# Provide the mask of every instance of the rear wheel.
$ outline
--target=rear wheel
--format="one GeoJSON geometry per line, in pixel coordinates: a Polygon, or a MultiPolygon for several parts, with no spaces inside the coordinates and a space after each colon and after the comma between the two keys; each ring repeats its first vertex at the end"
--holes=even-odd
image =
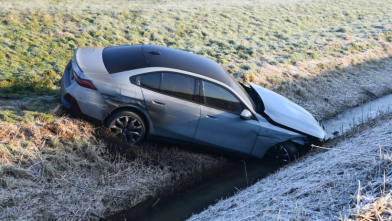
{"type": "Polygon", "coordinates": [[[293,161],[299,157],[299,152],[295,145],[291,142],[285,142],[277,144],[271,148],[270,149],[268,152],[269,154],[279,162],[283,163],[287,163],[293,161]]]}
{"type": "Polygon", "coordinates": [[[116,136],[123,139],[130,144],[136,144],[140,143],[143,139],[145,135],[146,131],[145,123],[141,117],[136,113],[132,111],[121,111],[109,117],[107,121],[105,126],[109,128],[112,133],[116,136]]]}

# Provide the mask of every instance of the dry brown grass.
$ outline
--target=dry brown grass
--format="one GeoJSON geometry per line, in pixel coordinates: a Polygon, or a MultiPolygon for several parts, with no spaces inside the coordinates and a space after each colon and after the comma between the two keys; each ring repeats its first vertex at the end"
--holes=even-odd
{"type": "Polygon", "coordinates": [[[223,162],[224,159],[214,157],[206,154],[184,150],[171,146],[145,143],[142,147],[129,146],[111,135],[103,128],[96,129],[84,121],[60,116],[54,123],[14,124],[0,124],[0,155],[1,159],[0,170],[0,219],[35,220],[63,219],[74,220],[98,219],[135,205],[158,193],[173,184],[223,162]]]}
{"type": "Polygon", "coordinates": [[[358,206],[358,209],[353,209],[352,213],[351,214],[353,219],[356,220],[365,220],[363,221],[376,220],[378,221],[383,220],[391,220],[392,218],[392,194],[390,191],[387,195],[383,194],[382,196],[378,197],[370,197],[362,196],[361,199],[365,199],[369,201],[367,204],[358,206]]]}
{"type": "Polygon", "coordinates": [[[82,120],[70,119],[62,116],[52,123],[40,123],[28,124],[22,123],[18,124],[0,123],[0,138],[3,152],[6,153],[11,151],[14,154],[3,154],[0,161],[3,165],[17,161],[21,157],[36,157],[36,153],[46,147],[47,144],[51,145],[55,144],[53,142],[57,139],[59,140],[59,144],[78,137],[82,137],[88,140],[93,139],[92,130],[92,125],[82,120]]]}
{"type": "MultiPolygon", "coordinates": [[[[242,60],[236,60],[222,66],[232,73],[236,73],[237,78],[243,75],[246,80],[250,80],[255,83],[274,89],[274,86],[278,86],[284,82],[296,83],[300,82],[302,78],[316,78],[320,75],[324,74],[326,70],[336,69],[339,70],[362,64],[372,60],[383,59],[390,57],[392,53],[392,44],[387,42],[379,42],[377,47],[374,49],[369,49],[361,53],[349,54],[345,56],[337,57],[330,56],[322,58],[303,61],[299,61],[294,64],[283,64],[275,63],[269,64],[276,59],[270,56],[266,56],[256,57],[246,61],[242,60]],[[249,79],[246,74],[249,70],[253,72],[248,75],[254,75],[254,79],[249,79]],[[251,66],[247,69],[241,70],[241,66],[251,66]]],[[[346,41],[348,42],[332,43],[322,43],[318,46],[321,50],[325,47],[337,44],[341,47],[354,43],[354,41],[346,41]]]]}

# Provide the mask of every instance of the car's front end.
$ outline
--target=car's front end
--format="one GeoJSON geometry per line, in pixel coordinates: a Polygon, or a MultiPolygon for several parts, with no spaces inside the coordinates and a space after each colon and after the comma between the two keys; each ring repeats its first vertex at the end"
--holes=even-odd
{"type": "Polygon", "coordinates": [[[284,97],[264,88],[253,83],[249,82],[250,85],[258,95],[260,99],[263,104],[263,110],[261,114],[268,119],[273,122],[273,124],[291,131],[308,136],[322,140],[325,138],[326,134],[324,130],[313,116],[308,111],[291,101],[284,97]]]}
{"type": "Polygon", "coordinates": [[[325,136],[325,132],[318,122],[314,118],[310,113],[303,108],[289,100],[273,92],[253,83],[248,82],[250,86],[241,85],[245,90],[247,94],[252,100],[252,106],[254,113],[260,124],[260,130],[251,155],[258,157],[261,157],[279,144],[294,143],[300,149],[311,144],[317,144],[324,140],[325,136]]]}

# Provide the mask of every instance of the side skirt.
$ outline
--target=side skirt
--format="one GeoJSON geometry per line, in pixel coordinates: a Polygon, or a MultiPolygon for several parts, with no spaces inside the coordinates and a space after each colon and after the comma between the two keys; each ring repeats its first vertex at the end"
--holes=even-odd
{"type": "Polygon", "coordinates": [[[242,152],[230,150],[223,148],[214,146],[210,146],[188,142],[180,140],[154,135],[149,134],[146,138],[149,141],[153,141],[161,143],[176,145],[187,148],[191,147],[192,148],[199,150],[225,155],[230,157],[248,159],[254,159],[256,158],[261,159],[261,157],[255,156],[249,155],[251,154],[246,154],[242,152]]]}

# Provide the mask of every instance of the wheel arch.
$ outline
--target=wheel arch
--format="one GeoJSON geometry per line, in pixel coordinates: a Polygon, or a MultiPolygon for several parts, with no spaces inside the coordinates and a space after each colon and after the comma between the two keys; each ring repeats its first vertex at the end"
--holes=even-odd
{"type": "Polygon", "coordinates": [[[291,142],[296,144],[297,145],[302,146],[306,144],[306,140],[302,138],[290,138],[292,139],[288,139],[285,141],[282,142],[291,142]]]}
{"type": "Polygon", "coordinates": [[[110,117],[111,116],[119,112],[124,111],[131,111],[136,113],[141,116],[141,117],[145,123],[146,127],[146,135],[148,135],[153,129],[152,121],[150,119],[147,111],[143,111],[136,107],[132,106],[123,106],[115,109],[108,114],[103,121],[103,125],[106,125],[107,121],[110,117]]]}
{"type": "Polygon", "coordinates": [[[256,140],[253,148],[250,154],[253,156],[261,158],[265,155],[265,153],[276,145],[280,143],[289,142],[296,144],[294,145],[302,146],[306,144],[306,139],[303,135],[297,136],[292,136],[288,135],[288,136],[273,137],[261,136],[259,135],[256,140]]]}

